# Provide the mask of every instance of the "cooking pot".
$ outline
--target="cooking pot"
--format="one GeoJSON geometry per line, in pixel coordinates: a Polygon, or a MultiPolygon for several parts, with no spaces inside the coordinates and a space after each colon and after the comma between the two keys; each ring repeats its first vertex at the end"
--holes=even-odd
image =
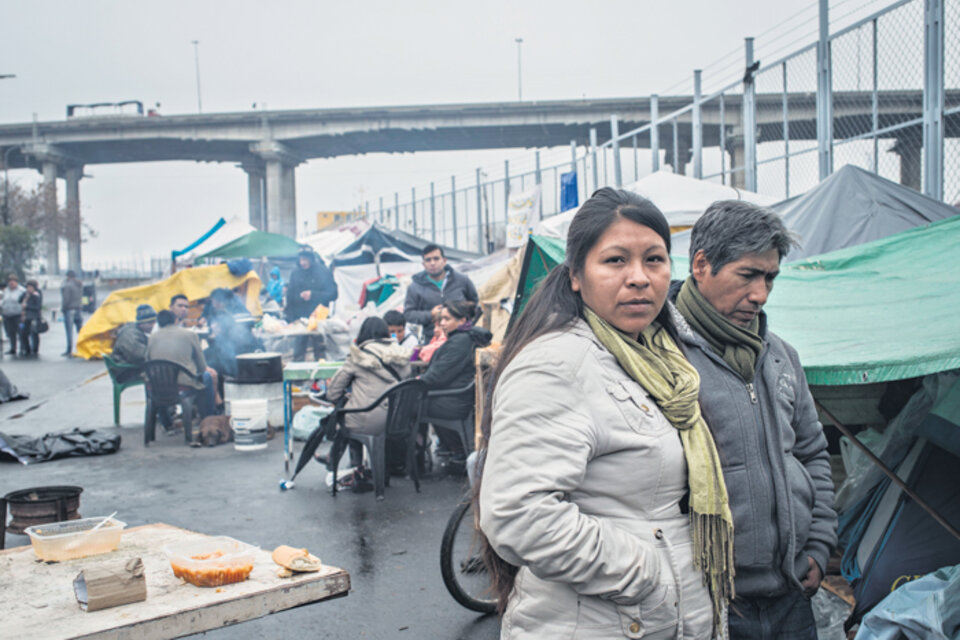
{"type": "Polygon", "coordinates": [[[281,354],[272,352],[254,352],[236,356],[237,366],[237,382],[244,383],[282,382],[283,378],[281,354]]]}

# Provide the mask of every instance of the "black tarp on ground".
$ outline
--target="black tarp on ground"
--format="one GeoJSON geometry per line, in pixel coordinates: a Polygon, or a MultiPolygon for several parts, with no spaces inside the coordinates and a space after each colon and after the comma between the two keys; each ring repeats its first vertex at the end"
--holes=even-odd
{"type": "Polygon", "coordinates": [[[8,401],[25,399],[29,398],[29,394],[23,393],[18,390],[16,386],[12,384],[2,370],[0,370],[0,403],[8,402],[8,401]]]}
{"type": "Polygon", "coordinates": [[[110,434],[92,429],[82,429],[76,428],[70,432],[52,433],[39,437],[16,435],[10,435],[0,432],[0,461],[15,461],[25,464],[44,462],[60,458],[112,454],[119,450],[121,443],[120,433],[110,434]]]}

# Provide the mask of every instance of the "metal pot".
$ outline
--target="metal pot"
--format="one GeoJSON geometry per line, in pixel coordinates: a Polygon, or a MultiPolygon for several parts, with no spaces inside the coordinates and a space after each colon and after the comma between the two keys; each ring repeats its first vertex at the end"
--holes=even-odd
{"type": "Polygon", "coordinates": [[[281,354],[269,352],[256,352],[236,356],[237,366],[237,374],[236,381],[242,383],[282,382],[283,376],[281,354]]]}

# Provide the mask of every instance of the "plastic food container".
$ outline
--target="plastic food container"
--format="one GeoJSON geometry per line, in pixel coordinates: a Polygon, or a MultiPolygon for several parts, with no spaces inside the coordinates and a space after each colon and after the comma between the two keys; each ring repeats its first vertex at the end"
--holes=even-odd
{"type": "Polygon", "coordinates": [[[31,526],[24,531],[29,535],[34,552],[42,561],[62,561],[111,552],[117,549],[125,523],[112,518],[95,531],[90,531],[103,521],[106,516],[102,516],[31,526]]]}
{"type": "Polygon", "coordinates": [[[203,587],[214,587],[245,581],[253,569],[256,547],[225,536],[200,538],[167,545],[163,550],[170,562],[174,575],[196,586],[203,587]]]}

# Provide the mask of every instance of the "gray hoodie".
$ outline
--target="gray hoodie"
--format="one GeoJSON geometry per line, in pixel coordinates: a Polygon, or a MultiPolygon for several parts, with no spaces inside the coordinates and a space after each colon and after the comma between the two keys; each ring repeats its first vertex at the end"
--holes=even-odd
{"type": "Polygon", "coordinates": [[[20,299],[26,290],[23,286],[18,284],[17,288],[12,290],[4,286],[2,296],[0,299],[0,314],[6,317],[15,316],[20,316],[22,311],[20,299]]]}

